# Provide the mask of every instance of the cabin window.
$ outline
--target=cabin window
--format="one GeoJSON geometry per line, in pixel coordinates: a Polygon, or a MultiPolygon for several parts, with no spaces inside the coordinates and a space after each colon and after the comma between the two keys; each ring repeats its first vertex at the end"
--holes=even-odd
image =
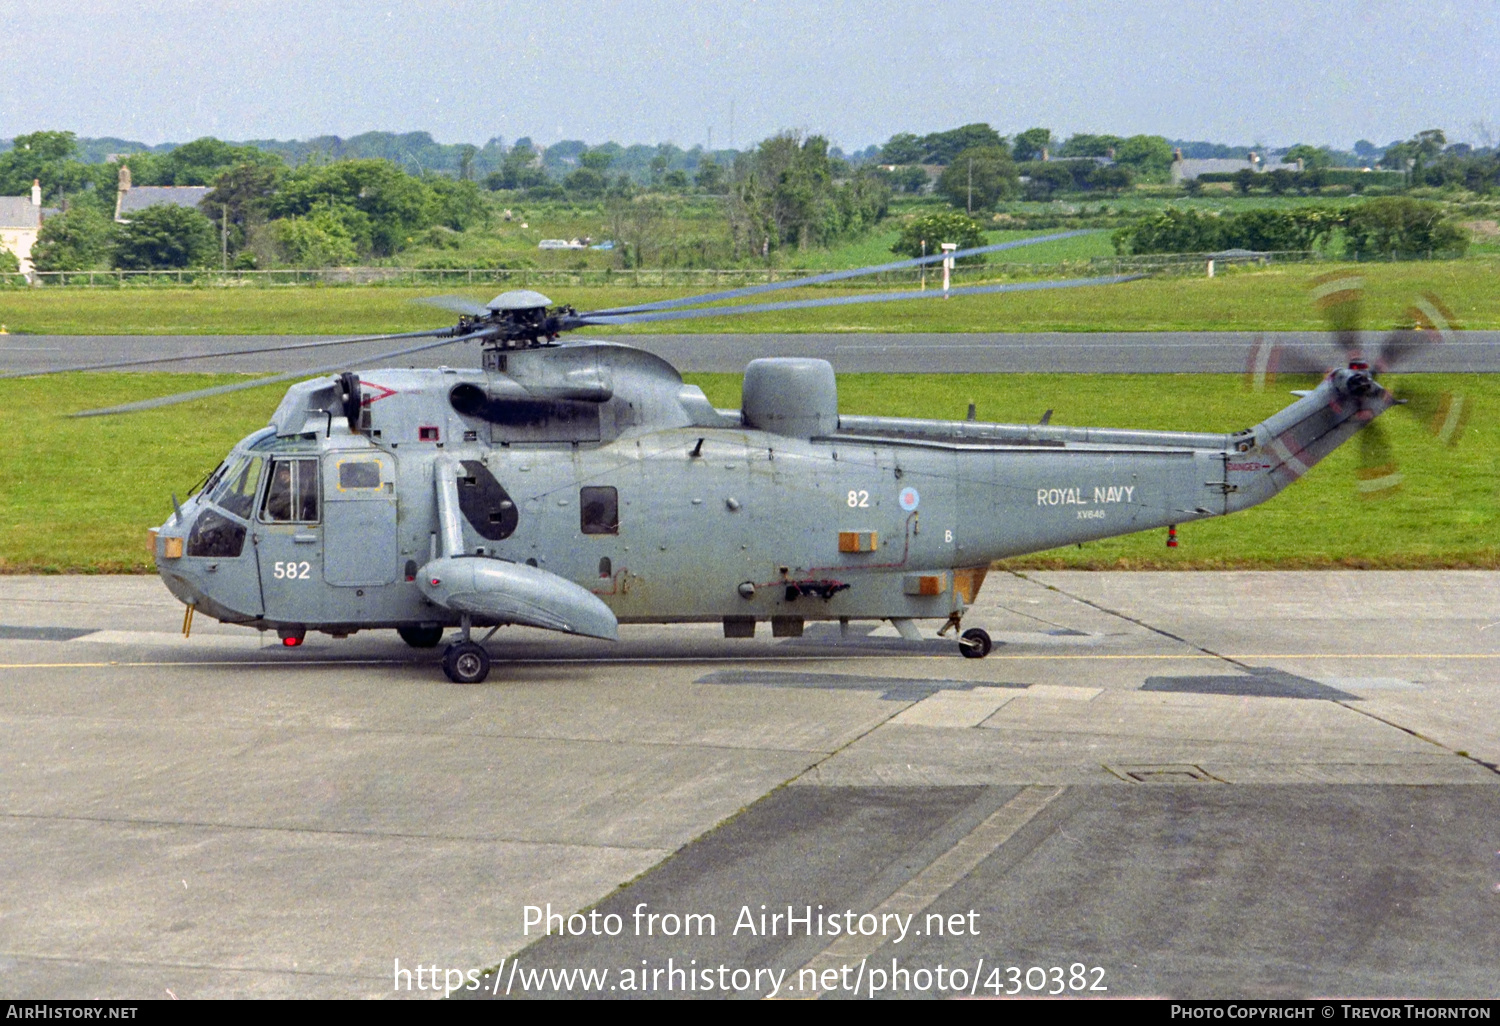
{"type": "Polygon", "coordinates": [[[236,461],[216,484],[209,500],[237,517],[248,518],[253,507],[261,476],[262,462],[260,456],[236,461]]]}
{"type": "Polygon", "coordinates": [[[615,487],[583,487],[580,493],[580,506],[581,532],[586,535],[614,535],[619,534],[618,495],[615,487]]]}
{"type": "Polygon", "coordinates": [[[262,508],[262,519],[273,522],[316,522],[318,518],[318,504],[317,461],[313,459],[279,459],[272,462],[271,479],[262,508]]]}
{"type": "Polygon", "coordinates": [[[613,577],[612,562],[610,558],[606,556],[599,559],[598,572],[598,576],[602,579],[613,577]]]}
{"type": "Polygon", "coordinates": [[[380,463],[372,461],[341,461],[338,466],[339,486],[340,490],[361,489],[378,489],[381,485],[380,463]]]}

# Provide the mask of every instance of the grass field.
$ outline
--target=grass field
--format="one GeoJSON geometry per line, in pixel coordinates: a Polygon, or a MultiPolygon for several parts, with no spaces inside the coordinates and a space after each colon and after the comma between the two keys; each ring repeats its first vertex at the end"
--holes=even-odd
{"type": "MultiPolygon", "coordinates": [[[[144,531],[170,514],[170,494],[185,495],[241,437],[264,424],[283,392],[275,386],[128,417],[69,420],[64,412],[234,380],[233,376],[142,374],[80,374],[47,379],[0,381],[0,402],[9,423],[0,446],[0,572],[145,572],[144,531]]],[[[1441,448],[1401,409],[1383,417],[1406,475],[1402,489],[1382,501],[1359,500],[1354,491],[1355,446],[1345,446],[1281,496],[1242,515],[1184,526],[1179,550],[1166,550],[1160,530],[1012,560],[1011,566],[1101,568],[1500,567],[1500,376],[1452,378],[1424,374],[1424,386],[1464,390],[1475,410],[1460,446],[1441,448]]],[[[961,418],[972,400],[983,420],[1027,422],[1054,408],[1053,423],[1219,431],[1243,428],[1290,401],[1286,392],[1246,393],[1237,376],[929,375],[848,375],[840,378],[841,409],[849,413],[961,418]]],[[[737,406],[740,378],[735,375],[692,375],[717,406],[737,406]]]]}
{"type": "MultiPolygon", "coordinates": [[[[1500,329],[1500,260],[1471,259],[1458,261],[1352,265],[1302,264],[1233,270],[1215,277],[1161,277],[1108,287],[921,300],[804,311],[788,311],[611,329],[616,332],[812,332],[857,331],[910,332],[1167,330],[1320,330],[1324,325],[1308,300],[1311,278],[1339,268],[1355,270],[1365,278],[1367,322],[1374,328],[1394,323],[1418,293],[1435,292],[1469,328],[1500,329]]],[[[439,290],[388,287],[174,288],[0,289],[0,322],[12,332],[43,334],[360,334],[408,331],[451,323],[447,314],[412,301],[439,290]]],[[[543,286],[553,300],[589,310],[686,294],[657,288],[564,287],[543,286]]],[[[494,285],[458,291],[480,302],[489,300],[498,289],[494,285]]],[[[817,296],[837,295],[837,290],[805,290],[817,296]]],[[[782,292],[775,299],[796,298],[796,292],[782,292]]]]}
{"type": "MultiPolygon", "coordinates": [[[[899,225],[888,230],[872,233],[858,240],[824,250],[814,250],[798,255],[791,263],[811,270],[828,270],[872,266],[903,259],[890,250],[901,234],[899,225]]],[[[1096,257],[1111,257],[1116,255],[1109,231],[1099,231],[1088,235],[1000,252],[991,258],[997,261],[1042,264],[1056,264],[1065,261],[1081,261],[1096,257]]],[[[1058,233],[1066,229],[1051,231],[998,230],[985,232],[986,245],[1058,233]]]]}

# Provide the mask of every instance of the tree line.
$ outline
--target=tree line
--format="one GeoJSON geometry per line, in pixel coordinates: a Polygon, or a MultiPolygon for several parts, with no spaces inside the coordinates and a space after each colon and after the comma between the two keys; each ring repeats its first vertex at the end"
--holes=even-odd
{"type": "Polygon", "coordinates": [[[1313,206],[1284,209],[1257,209],[1222,213],[1167,207],[1117,230],[1112,237],[1117,250],[1126,254],[1211,253],[1234,249],[1258,251],[1313,251],[1327,247],[1337,232],[1342,234],[1344,251],[1357,259],[1422,255],[1461,256],[1468,246],[1468,233],[1447,219],[1440,204],[1401,196],[1373,198],[1357,205],[1337,209],[1313,206]]]}
{"type": "MultiPolygon", "coordinates": [[[[899,133],[882,145],[846,155],[822,136],[781,133],[743,151],[563,142],[541,149],[523,137],[508,147],[495,138],[482,147],[442,147],[426,133],[370,133],[347,141],[327,136],[304,144],[232,143],[206,138],[175,147],[140,150],[100,164],[95,140],[86,146],[68,131],[20,135],[0,155],[0,194],[23,195],[40,179],[46,202],[63,210],[47,219],[32,258],[42,270],[200,266],[227,260],[233,267],[329,266],[388,258],[413,245],[456,249],[460,232],[489,223],[498,204],[487,193],[516,193],[524,199],[584,202],[602,208],[620,260],[640,266],[660,256],[667,243],[670,197],[697,195],[721,208],[732,261],[831,244],[862,234],[887,217],[893,195],[931,190],[971,219],[1014,199],[1046,200],[1079,192],[1118,195],[1138,184],[1167,181],[1177,145],[1162,136],[1077,134],[1061,140],[1040,126],[1007,138],[983,122],[927,134],[899,133]],[[127,224],[113,221],[116,185],[121,166],[129,168],[135,185],[199,185],[212,189],[197,211],[161,205],[132,213],[127,224]]],[[[1303,144],[1287,151],[1305,170],[1207,176],[1183,186],[1191,194],[1217,176],[1242,192],[1317,193],[1329,186],[1456,186],[1483,193],[1500,187],[1500,153],[1447,142],[1443,132],[1431,129],[1378,150],[1362,141],[1355,149],[1387,170],[1373,174],[1340,166],[1349,155],[1303,144]]],[[[1116,243],[1125,252],[1316,248],[1330,237],[1315,214],[1191,215],[1167,212],[1124,228],[1116,243]]],[[[1453,251],[1455,228],[1433,221],[1432,208],[1388,204],[1374,208],[1394,227],[1366,229],[1358,216],[1339,214],[1333,230],[1368,252],[1453,251]]]]}
{"type": "Polygon", "coordinates": [[[478,185],[433,173],[412,176],[385,159],[359,159],[290,166],[280,157],[251,146],[236,146],[213,139],[198,140],[163,154],[137,153],[107,164],[89,164],[77,159],[77,140],[70,132],[40,132],[14,139],[12,149],[0,154],[0,193],[23,194],[35,179],[42,183],[44,198],[63,209],[44,221],[32,258],[39,270],[199,266],[227,255],[237,268],[279,263],[308,266],[327,266],[392,255],[416,241],[465,230],[490,216],[478,185]],[[125,224],[114,221],[120,167],[128,167],[134,186],[185,185],[213,186],[196,210],[164,204],[133,212],[125,224]]]}
{"type": "MultiPolygon", "coordinates": [[[[335,266],[387,258],[416,243],[443,248],[457,245],[457,233],[491,222],[493,207],[480,183],[430,172],[413,175],[388,159],[361,158],[288,164],[279,154],[205,138],[162,153],[138,152],[101,165],[80,160],[77,138],[69,132],[40,132],[18,137],[0,157],[0,193],[25,193],[34,179],[42,183],[45,200],[63,209],[45,220],[32,256],[38,270],[180,268],[226,262],[232,267],[335,266]],[[133,186],[191,185],[212,187],[195,210],[164,204],[132,212],[123,224],[113,220],[121,166],[129,169],[133,186]]],[[[735,257],[827,244],[865,231],[886,216],[891,190],[877,175],[848,168],[822,137],[783,132],[722,165],[706,159],[697,164],[693,186],[722,203],[735,257]]],[[[652,172],[660,187],[639,188],[629,174],[611,174],[618,153],[604,147],[576,152],[575,168],[558,184],[547,178],[535,152],[520,143],[510,149],[496,174],[515,179],[486,185],[525,187],[528,198],[579,198],[602,202],[623,258],[638,263],[659,251],[665,214],[661,193],[688,187],[685,174],[660,155],[652,172]]]]}

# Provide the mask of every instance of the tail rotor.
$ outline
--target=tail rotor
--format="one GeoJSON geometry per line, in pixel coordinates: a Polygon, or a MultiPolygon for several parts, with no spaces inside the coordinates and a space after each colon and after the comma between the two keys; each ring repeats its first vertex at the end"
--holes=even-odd
{"type": "MultiPolygon", "coordinates": [[[[1428,293],[1417,297],[1398,326],[1372,347],[1362,331],[1363,282],[1360,277],[1342,271],[1314,278],[1312,292],[1314,304],[1327,318],[1338,357],[1329,352],[1326,357],[1258,338],[1248,357],[1245,382],[1248,389],[1259,392],[1275,386],[1278,374],[1325,375],[1342,366],[1369,373],[1372,378],[1410,364],[1450,338],[1462,326],[1438,298],[1428,293]]],[[[1445,447],[1456,446],[1465,431],[1471,404],[1463,394],[1431,388],[1408,374],[1397,388],[1390,388],[1399,407],[1419,420],[1428,434],[1445,447]]],[[[1378,499],[1394,494],[1404,481],[1388,432],[1383,424],[1374,421],[1361,431],[1360,461],[1355,484],[1357,494],[1363,499],[1378,499]]]]}

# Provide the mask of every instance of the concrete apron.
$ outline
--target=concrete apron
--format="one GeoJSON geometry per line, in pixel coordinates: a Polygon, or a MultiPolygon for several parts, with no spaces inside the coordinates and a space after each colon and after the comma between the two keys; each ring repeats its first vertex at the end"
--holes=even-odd
{"type": "Polygon", "coordinates": [[[483,686],[449,685],[432,653],[413,652],[385,631],[284,650],[246,630],[202,622],[183,640],[180,608],[154,578],[0,578],[0,993],[25,998],[391,996],[394,965],[487,968],[536,939],[522,931],[524,906],[584,909],[783,785],[811,788],[1067,787],[1135,802],[1144,788],[1232,788],[1240,803],[1260,785],[1492,787],[1500,782],[1500,573],[992,574],[968,619],[1000,642],[988,660],[962,660],[952,642],[905,644],[887,627],[841,639],[835,629],[784,640],[725,641],[715,626],[625,628],[615,647],[514,629],[494,638],[495,671],[483,686]]]}

